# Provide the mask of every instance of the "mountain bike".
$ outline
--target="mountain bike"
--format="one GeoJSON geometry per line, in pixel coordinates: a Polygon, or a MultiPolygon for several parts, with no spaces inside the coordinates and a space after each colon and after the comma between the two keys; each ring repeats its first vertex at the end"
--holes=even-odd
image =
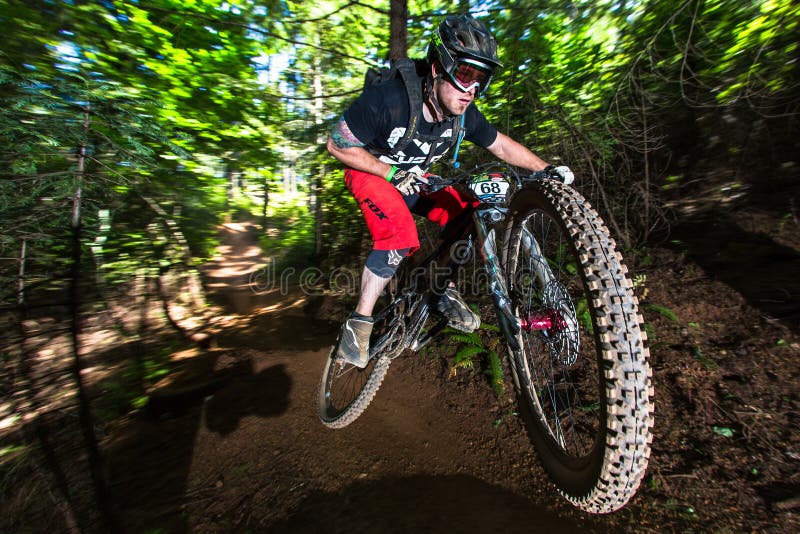
{"type": "MultiPolygon", "coordinates": [[[[576,190],[542,171],[526,176],[494,163],[455,178],[430,178],[431,187],[453,186],[468,190],[476,202],[465,239],[479,251],[486,285],[493,300],[497,322],[507,348],[508,364],[528,433],[542,463],[558,490],[574,505],[590,513],[608,513],[623,507],[636,492],[645,474],[651,447],[654,409],[652,379],[643,321],[624,262],[602,218],[576,190]]],[[[368,367],[360,369],[338,358],[335,344],[326,363],[318,393],[319,417],[330,428],[346,427],[362,414],[376,394],[393,360],[408,351],[418,351],[443,331],[448,323],[436,310],[429,278],[419,273],[457,243],[445,240],[415,268],[401,266],[376,307],[368,367]]]]}

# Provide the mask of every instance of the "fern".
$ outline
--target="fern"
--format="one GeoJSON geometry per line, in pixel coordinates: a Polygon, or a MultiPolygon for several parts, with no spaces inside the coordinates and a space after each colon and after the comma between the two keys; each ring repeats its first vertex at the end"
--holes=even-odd
{"type": "Polygon", "coordinates": [[[467,344],[467,345],[483,347],[483,341],[477,333],[474,332],[470,333],[460,333],[451,335],[450,339],[459,343],[467,344]]]}
{"type": "Polygon", "coordinates": [[[477,354],[480,354],[486,351],[482,346],[464,346],[457,352],[454,358],[456,360],[461,360],[469,358],[477,354]]]}
{"type": "MultiPolygon", "coordinates": [[[[488,376],[492,389],[498,397],[504,390],[504,383],[502,367],[498,354],[484,345],[484,341],[477,332],[467,333],[458,332],[451,335],[449,340],[457,342],[460,346],[454,356],[450,369],[450,377],[456,376],[459,369],[475,370],[476,357],[485,354],[487,359],[487,369],[484,373],[488,376]]],[[[487,330],[498,329],[493,324],[487,330]]]]}
{"type": "Polygon", "coordinates": [[[482,347],[472,346],[463,346],[455,355],[451,368],[450,376],[454,376],[459,368],[468,369],[466,370],[474,371],[475,365],[475,356],[485,351],[482,347]]]}
{"type": "Polygon", "coordinates": [[[645,304],[643,307],[648,310],[654,311],[660,314],[670,320],[676,323],[680,323],[680,321],[675,313],[670,309],[666,307],[654,304],[645,304]]]}
{"type": "Polygon", "coordinates": [[[502,366],[498,355],[495,351],[487,351],[488,368],[486,373],[489,377],[495,395],[499,397],[504,392],[504,383],[502,366]]]}

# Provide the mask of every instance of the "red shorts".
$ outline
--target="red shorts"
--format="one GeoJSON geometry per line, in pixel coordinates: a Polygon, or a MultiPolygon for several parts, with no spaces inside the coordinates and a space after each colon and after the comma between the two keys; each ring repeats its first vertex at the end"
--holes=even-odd
{"type": "MultiPolygon", "coordinates": [[[[382,177],[351,169],[345,169],[345,182],[360,208],[373,240],[373,248],[377,250],[393,250],[409,248],[409,255],[419,248],[417,229],[408,203],[409,197],[404,198],[397,189],[382,177]]],[[[419,194],[421,203],[425,203],[425,208],[414,209],[415,213],[422,215],[443,227],[458,216],[468,207],[478,205],[472,199],[464,199],[453,187],[447,187],[430,194],[419,194]]]]}

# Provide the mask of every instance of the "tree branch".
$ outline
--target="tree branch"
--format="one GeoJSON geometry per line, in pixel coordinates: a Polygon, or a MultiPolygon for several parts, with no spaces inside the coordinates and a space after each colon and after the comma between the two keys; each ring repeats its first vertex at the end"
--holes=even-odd
{"type": "Polygon", "coordinates": [[[266,92],[262,94],[272,97],[277,99],[290,100],[303,100],[328,99],[340,97],[358,93],[362,92],[363,88],[360,88],[352,90],[333,94],[314,96],[297,96],[279,95],[274,93],[266,92]]]}
{"type": "Polygon", "coordinates": [[[351,7],[356,6],[372,10],[380,14],[388,16],[389,15],[389,11],[381,9],[371,5],[365,4],[356,0],[353,0],[327,14],[319,17],[306,19],[301,19],[281,21],[282,23],[303,24],[301,23],[317,22],[328,19],[330,17],[335,14],[351,7]]]}
{"type": "Polygon", "coordinates": [[[154,6],[147,4],[139,4],[143,9],[175,15],[209,21],[224,25],[244,28],[250,31],[275,39],[299,46],[308,47],[333,55],[365,63],[371,66],[375,66],[375,63],[363,57],[352,56],[338,51],[320,46],[307,43],[279,35],[273,32],[263,29],[255,24],[237,22],[225,20],[198,13],[173,10],[154,6]]]}

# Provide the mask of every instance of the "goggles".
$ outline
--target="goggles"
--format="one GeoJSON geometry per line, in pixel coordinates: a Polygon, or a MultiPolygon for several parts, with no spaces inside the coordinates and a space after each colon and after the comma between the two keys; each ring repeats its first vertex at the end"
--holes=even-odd
{"type": "Polygon", "coordinates": [[[456,87],[462,91],[467,92],[477,85],[477,95],[482,94],[486,89],[490,83],[494,73],[494,69],[484,64],[474,60],[461,58],[456,60],[453,67],[447,73],[450,80],[456,87]]]}

